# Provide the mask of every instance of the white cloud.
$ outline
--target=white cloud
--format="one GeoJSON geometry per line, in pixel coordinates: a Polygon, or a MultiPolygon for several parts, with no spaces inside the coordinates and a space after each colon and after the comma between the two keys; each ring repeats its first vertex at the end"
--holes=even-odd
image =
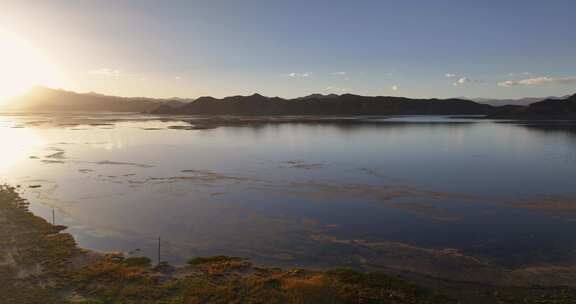
{"type": "Polygon", "coordinates": [[[472,82],[472,80],[466,77],[462,77],[457,80],[457,81],[452,84],[455,86],[461,86],[472,82]]]}
{"type": "Polygon", "coordinates": [[[477,83],[482,83],[485,81],[473,79],[465,76],[461,76],[453,73],[447,73],[443,76],[453,81],[452,84],[454,86],[463,86],[468,84],[477,83]]]}
{"type": "Polygon", "coordinates": [[[518,80],[509,80],[498,83],[498,86],[503,87],[526,86],[531,86],[554,85],[576,85],[576,77],[533,77],[535,78],[530,78],[518,80]]]}
{"type": "Polygon", "coordinates": [[[107,77],[112,77],[116,78],[125,77],[139,77],[138,75],[134,74],[126,73],[119,69],[101,68],[97,69],[96,69],[89,71],[88,70],[88,74],[107,77]]]}
{"type": "Polygon", "coordinates": [[[88,73],[93,75],[97,75],[113,77],[117,77],[122,73],[120,70],[116,69],[100,68],[101,69],[97,69],[89,71],[88,73]]]}
{"type": "Polygon", "coordinates": [[[330,86],[324,89],[325,91],[341,93],[345,93],[350,91],[351,90],[347,88],[343,88],[330,86]]]}
{"type": "Polygon", "coordinates": [[[455,86],[463,86],[468,84],[477,83],[481,83],[485,82],[481,80],[472,79],[468,77],[460,77],[452,84],[455,86]]]}
{"type": "Polygon", "coordinates": [[[391,90],[395,91],[399,90],[399,87],[396,85],[392,85],[391,88],[391,90]]]}
{"type": "Polygon", "coordinates": [[[347,74],[347,72],[341,71],[339,72],[335,72],[331,73],[331,75],[338,76],[346,76],[347,74]]]}
{"type": "Polygon", "coordinates": [[[530,72],[515,73],[517,72],[512,72],[507,75],[511,77],[522,76],[530,76],[534,74],[530,72]]]}
{"type": "Polygon", "coordinates": [[[310,77],[312,73],[310,72],[296,73],[298,72],[293,72],[288,74],[289,77],[298,78],[305,78],[310,77]]]}

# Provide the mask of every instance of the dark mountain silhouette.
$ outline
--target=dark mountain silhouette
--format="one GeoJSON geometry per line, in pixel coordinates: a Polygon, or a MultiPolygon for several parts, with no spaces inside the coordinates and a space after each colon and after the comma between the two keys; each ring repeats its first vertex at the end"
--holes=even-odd
{"type": "MultiPolygon", "coordinates": [[[[523,106],[527,106],[533,103],[542,101],[548,99],[564,99],[570,97],[568,96],[557,97],[553,96],[545,97],[528,97],[516,99],[502,99],[480,98],[469,98],[469,100],[484,104],[488,104],[494,106],[503,106],[510,105],[523,106]]],[[[465,99],[467,98],[462,98],[465,99]]]]}
{"type": "Polygon", "coordinates": [[[341,95],[312,95],[301,98],[291,99],[285,99],[277,97],[266,97],[259,94],[254,94],[249,96],[234,96],[218,99],[211,97],[201,97],[177,109],[165,106],[161,106],[151,113],[158,114],[181,114],[204,115],[424,115],[428,114],[445,115],[459,115],[490,114],[495,112],[495,107],[461,99],[411,99],[407,98],[378,96],[374,97],[347,94],[341,95]]]}
{"type": "Polygon", "coordinates": [[[532,119],[549,119],[553,120],[564,119],[568,119],[572,120],[576,119],[576,94],[575,94],[565,99],[548,99],[538,102],[533,103],[526,107],[513,106],[499,107],[497,112],[490,115],[487,117],[494,118],[532,119]]]}
{"type": "Polygon", "coordinates": [[[385,96],[364,96],[349,94],[338,95],[334,94],[325,95],[315,94],[293,99],[286,99],[278,97],[268,97],[257,94],[246,96],[232,96],[223,98],[201,97],[195,100],[174,98],[170,99],[159,99],[139,97],[123,97],[109,96],[96,93],[79,93],[42,87],[37,87],[24,95],[13,99],[10,108],[2,110],[45,112],[132,112],[162,114],[206,115],[402,115],[485,115],[489,118],[532,119],[576,119],[576,95],[563,99],[551,98],[525,106],[515,105],[495,106],[458,98],[448,99],[415,99],[385,96]]]}
{"type": "Polygon", "coordinates": [[[148,112],[157,108],[162,104],[169,102],[169,105],[176,107],[176,101],[171,101],[162,99],[144,98],[131,98],[110,96],[94,93],[79,93],[43,87],[36,87],[27,93],[11,100],[7,110],[21,111],[54,112],[79,111],[108,112],[148,112]]]}
{"type": "Polygon", "coordinates": [[[325,95],[321,94],[312,94],[307,96],[296,98],[299,99],[315,99],[332,98],[337,98],[341,95],[335,94],[329,94],[325,95]]]}

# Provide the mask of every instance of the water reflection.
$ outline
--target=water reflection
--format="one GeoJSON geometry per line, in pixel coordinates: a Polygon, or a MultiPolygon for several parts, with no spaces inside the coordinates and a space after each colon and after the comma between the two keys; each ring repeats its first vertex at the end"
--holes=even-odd
{"type": "Polygon", "coordinates": [[[0,132],[4,138],[22,138],[19,147],[4,155],[11,165],[4,167],[2,177],[6,182],[23,185],[24,195],[32,201],[32,210],[46,217],[56,207],[58,222],[68,225],[82,246],[102,250],[140,251],[153,255],[154,237],[161,234],[166,243],[165,255],[177,263],[193,255],[226,254],[244,256],[272,264],[325,265],[348,265],[358,267],[394,267],[436,275],[447,275],[462,265],[486,275],[501,271],[501,266],[519,268],[545,263],[571,265],[575,258],[576,239],[571,232],[576,226],[576,214],[569,209],[576,197],[573,182],[576,172],[574,129],[570,126],[550,126],[501,123],[475,119],[433,117],[373,118],[347,122],[271,123],[192,130],[169,129],[170,126],[187,126],[194,117],[164,118],[134,115],[64,116],[3,116],[0,132]],[[564,197],[562,203],[538,204],[541,197],[564,197]]]}
{"type": "Polygon", "coordinates": [[[576,136],[576,122],[565,121],[563,122],[543,122],[521,123],[517,123],[515,124],[532,130],[550,133],[556,133],[561,135],[570,136],[576,136]]]}

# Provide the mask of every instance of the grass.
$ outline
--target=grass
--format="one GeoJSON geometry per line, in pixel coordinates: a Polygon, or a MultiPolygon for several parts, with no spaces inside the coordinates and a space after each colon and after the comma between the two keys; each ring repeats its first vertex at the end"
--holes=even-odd
{"type": "Polygon", "coordinates": [[[150,267],[151,265],[151,259],[147,257],[129,257],[125,259],[124,260],[124,264],[129,267],[150,267]]]}
{"type": "Polygon", "coordinates": [[[237,262],[244,261],[245,259],[237,257],[232,257],[221,255],[220,256],[206,257],[198,257],[190,259],[187,263],[191,265],[198,265],[209,264],[220,263],[233,262],[237,262]]]}
{"type": "Polygon", "coordinates": [[[71,235],[59,233],[63,227],[54,226],[29,212],[27,202],[21,198],[13,187],[5,186],[0,186],[0,266],[0,299],[6,303],[62,303],[56,291],[65,286],[72,275],[69,269],[73,260],[80,255],[82,251],[77,246],[71,235]]]}

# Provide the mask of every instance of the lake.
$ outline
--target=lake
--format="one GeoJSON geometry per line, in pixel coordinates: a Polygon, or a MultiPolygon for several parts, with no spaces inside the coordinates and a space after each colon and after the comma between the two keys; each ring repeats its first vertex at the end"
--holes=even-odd
{"type": "Polygon", "coordinates": [[[413,272],[448,278],[467,269],[478,275],[479,282],[497,273],[532,273],[534,269],[573,269],[576,261],[576,126],[568,122],[544,123],[502,122],[478,119],[425,116],[358,118],[358,123],[299,122],[250,124],[194,130],[185,129],[194,117],[162,117],[122,114],[43,114],[11,115],[0,115],[1,156],[0,177],[2,182],[20,186],[20,192],[30,201],[33,212],[51,221],[53,209],[56,224],[66,225],[81,247],[103,251],[121,251],[131,255],[147,255],[156,260],[157,237],[162,238],[162,260],[183,264],[189,257],[221,254],[247,257],[264,264],[321,267],[343,266],[413,272]]]}

